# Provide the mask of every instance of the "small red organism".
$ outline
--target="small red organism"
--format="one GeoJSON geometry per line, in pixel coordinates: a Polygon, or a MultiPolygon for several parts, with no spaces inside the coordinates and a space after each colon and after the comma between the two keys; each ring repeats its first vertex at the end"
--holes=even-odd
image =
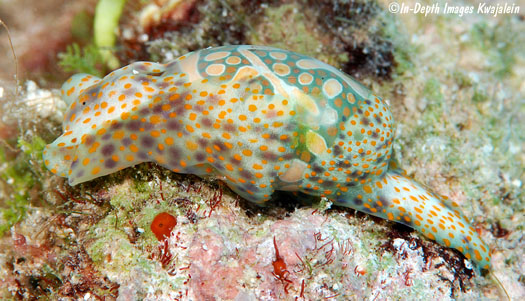
{"type": "Polygon", "coordinates": [[[295,252],[296,257],[301,261],[301,266],[303,267],[299,270],[293,272],[296,273],[300,273],[302,272],[307,268],[311,266],[306,265],[302,258],[296,253],[298,252],[295,252]]]}
{"type": "Polygon", "coordinates": [[[276,279],[281,281],[283,283],[284,287],[285,294],[288,294],[288,289],[289,285],[293,282],[287,278],[290,273],[287,269],[286,263],[279,253],[275,238],[275,236],[273,240],[276,256],[276,260],[272,262],[272,263],[274,270],[272,273],[276,279]]]}
{"type": "Polygon", "coordinates": [[[413,282],[410,276],[411,270],[410,268],[408,269],[403,273],[405,285],[409,287],[413,285],[413,282]]]}
{"type": "Polygon", "coordinates": [[[58,189],[53,189],[53,193],[54,191],[63,201],[67,203],[67,202],[72,201],[79,204],[85,204],[85,200],[76,198],[68,191],[64,194],[57,190],[58,189]]]}
{"type": "Polygon", "coordinates": [[[305,280],[303,279],[302,281],[300,294],[300,298],[304,298],[304,292],[305,284],[305,280]]]}
{"type": "Polygon", "coordinates": [[[367,271],[364,269],[358,266],[356,266],[354,270],[354,272],[357,276],[358,274],[362,276],[366,275],[367,271]]]}
{"type": "Polygon", "coordinates": [[[162,187],[162,181],[159,180],[159,185],[160,195],[163,202],[165,202],[165,198],[164,197],[162,187]]]}
{"type": "MultiPolygon", "coordinates": [[[[208,205],[210,208],[209,212],[207,215],[208,218],[211,217],[212,212],[218,207],[222,200],[222,194],[223,196],[222,187],[219,187],[218,191],[215,192],[212,198],[206,201],[208,205]]],[[[205,213],[204,213],[205,215],[207,214],[205,213]]]]}
{"type": "MultiPolygon", "coordinates": [[[[158,247],[158,259],[160,263],[161,263],[163,268],[168,268],[173,258],[173,254],[170,252],[169,247],[168,240],[164,240],[158,247]]],[[[167,272],[170,274],[170,271],[167,272]]]]}
{"type": "Polygon", "coordinates": [[[24,247],[26,244],[26,239],[24,235],[13,232],[12,231],[12,236],[13,244],[16,246],[24,247]]]}
{"type": "Polygon", "coordinates": [[[169,213],[163,212],[155,216],[150,226],[151,230],[155,235],[159,241],[163,241],[167,239],[170,235],[170,234],[173,229],[177,224],[177,219],[169,213]]]}

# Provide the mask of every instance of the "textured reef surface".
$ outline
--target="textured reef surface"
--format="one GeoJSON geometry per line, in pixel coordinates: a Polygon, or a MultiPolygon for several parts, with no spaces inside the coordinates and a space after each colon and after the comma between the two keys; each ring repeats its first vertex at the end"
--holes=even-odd
{"type": "MultiPolygon", "coordinates": [[[[395,156],[411,177],[455,201],[479,235],[492,248],[492,270],[513,299],[525,298],[524,231],[525,109],[525,57],[521,48],[525,41],[523,15],[396,15],[388,12],[388,1],[296,1],[194,0],[127,1],[116,28],[93,32],[93,23],[107,12],[95,10],[96,0],[70,6],[58,0],[46,0],[60,11],[48,11],[40,16],[29,15],[9,1],[0,2],[0,11],[18,12],[17,20],[33,20],[26,23],[6,19],[19,58],[21,86],[13,82],[14,65],[9,56],[1,60],[0,100],[0,297],[29,299],[44,295],[50,298],[121,298],[144,299],[165,298],[198,300],[212,297],[225,300],[298,299],[476,299],[499,298],[503,295],[492,279],[477,272],[459,252],[441,246],[411,229],[321,200],[303,200],[280,193],[263,209],[240,198],[218,178],[176,174],[153,163],[145,163],[72,187],[45,168],[41,150],[59,136],[67,106],[56,89],[72,73],[85,72],[101,76],[109,73],[116,59],[123,66],[137,60],[167,62],[189,51],[228,44],[259,44],[287,49],[319,59],[357,78],[388,103],[396,124],[395,156]],[[109,55],[100,53],[93,36],[114,35],[116,41],[109,55]]],[[[1,31],[2,51],[8,37],[1,31]]]]}

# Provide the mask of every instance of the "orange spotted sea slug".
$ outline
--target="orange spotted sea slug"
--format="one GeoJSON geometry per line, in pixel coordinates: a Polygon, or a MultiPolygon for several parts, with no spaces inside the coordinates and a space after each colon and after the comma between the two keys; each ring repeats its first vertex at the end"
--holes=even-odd
{"type": "Polygon", "coordinates": [[[312,58],[289,51],[269,47],[242,45],[210,48],[186,54],[167,64],[137,62],[112,72],[102,79],[86,74],[73,75],[62,87],[62,97],[69,106],[63,125],[63,134],[44,149],[45,164],[53,173],[68,178],[71,186],[144,162],[153,161],[175,172],[202,175],[220,175],[231,189],[246,199],[259,204],[266,202],[275,190],[299,191],[310,195],[327,197],[336,204],[410,226],[443,245],[457,249],[481,268],[490,269],[490,250],[454,204],[447,205],[443,197],[430,191],[406,176],[391,163],[394,137],[394,121],[386,103],[354,79],[333,67],[312,58]]]}

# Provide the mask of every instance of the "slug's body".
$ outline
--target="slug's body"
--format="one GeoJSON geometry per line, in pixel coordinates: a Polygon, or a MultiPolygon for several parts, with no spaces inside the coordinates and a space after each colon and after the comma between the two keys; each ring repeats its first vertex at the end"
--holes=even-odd
{"type": "Polygon", "coordinates": [[[390,167],[394,134],[394,122],[385,102],[349,76],[318,60],[285,50],[256,46],[225,46],[192,52],[167,64],[138,62],[113,72],[102,79],[83,74],[75,75],[64,84],[62,91],[64,100],[70,105],[63,126],[64,134],[44,150],[45,165],[54,173],[69,178],[69,184],[74,185],[146,161],[153,161],[176,172],[221,176],[230,188],[248,200],[261,204],[268,200],[275,190],[299,191],[311,195],[328,197],[338,205],[349,207],[412,227],[442,244],[457,249],[484,269],[491,267],[489,249],[455,206],[444,205],[442,196],[434,194],[390,167]]]}

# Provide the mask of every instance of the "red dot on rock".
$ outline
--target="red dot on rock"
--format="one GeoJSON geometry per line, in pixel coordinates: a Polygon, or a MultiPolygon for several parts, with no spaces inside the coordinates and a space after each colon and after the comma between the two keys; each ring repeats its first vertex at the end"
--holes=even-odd
{"type": "Polygon", "coordinates": [[[169,213],[163,212],[155,216],[150,226],[151,230],[155,235],[159,241],[163,241],[169,237],[172,230],[177,224],[177,219],[169,213]]]}

